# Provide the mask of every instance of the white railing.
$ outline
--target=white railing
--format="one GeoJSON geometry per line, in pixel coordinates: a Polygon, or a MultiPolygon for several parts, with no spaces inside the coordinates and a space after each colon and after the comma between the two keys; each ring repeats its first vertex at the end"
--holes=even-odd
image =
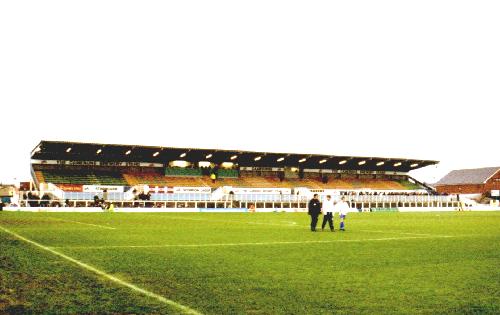
{"type": "Polygon", "coordinates": [[[427,208],[460,207],[460,202],[450,196],[420,195],[346,195],[346,200],[350,202],[352,206],[362,210],[369,209],[394,208],[417,207],[427,208]]]}
{"type": "Polygon", "coordinates": [[[224,192],[224,187],[219,187],[214,191],[212,192],[210,200],[219,200],[223,198],[225,193],[224,192]]]}
{"type": "Polygon", "coordinates": [[[40,192],[42,196],[44,193],[48,193],[51,194],[57,198],[61,199],[64,195],[64,191],[55,185],[51,183],[41,183],[39,187],[40,187],[40,192]]]}
{"type": "MultiPolygon", "coordinates": [[[[163,207],[180,208],[184,207],[217,208],[248,208],[252,206],[256,208],[291,208],[306,209],[309,197],[301,195],[277,194],[225,194],[216,200],[211,200],[211,194],[199,193],[191,193],[169,194],[159,193],[151,194],[150,200],[128,200],[124,198],[124,193],[109,192],[105,199],[102,193],[65,192],[64,199],[45,201],[42,206],[50,204],[58,204],[62,206],[68,201],[71,206],[81,207],[86,206],[99,206],[106,203],[113,203],[119,207],[163,207]],[[98,197],[95,203],[94,196],[98,197]]],[[[451,196],[417,195],[344,195],[353,208],[363,211],[392,208],[418,207],[426,208],[458,207],[462,204],[451,196]]],[[[41,200],[28,200],[21,195],[20,204],[26,206],[41,206],[41,200]]],[[[338,200],[341,196],[334,196],[334,200],[338,200]]]]}
{"type": "Polygon", "coordinates": [[[122,192],[109,192],[105,193],[101,192],[65,192],[62,199],[65,200],[67,199],[72,200],[93,200],[96,195],[99,199],[103,199],[115,201],[130,200],[126,193],[122,192]],[[106,196],[104,195],[107,194],[106,196]]]}

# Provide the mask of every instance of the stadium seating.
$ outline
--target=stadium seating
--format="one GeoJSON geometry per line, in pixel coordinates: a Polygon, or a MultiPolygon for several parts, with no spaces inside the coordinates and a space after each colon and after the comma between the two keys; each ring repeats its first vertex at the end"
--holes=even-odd
{"type": "Polygon", "coordinates": [[[217,173],[218,177],[221,178],[237,178],[239,177],[239,173],[238,170],[232,169],[219,169],[217,173]]]}
{"type": "Polygon", "coordinates": [[[173,167],[169,167],[165,169],[165,176],[172,176],[176,177],[181,176],[202,176],[202,170],[198,168],[191,168],[173,167]]]}
{"type": "Polygon", "coordinates": [[[35,171],[35,175],[36,179],[38,182],[39,183],[41,183],[46,182],[46,181],[43,175],[42,171],[35,171]]]}
{"type": "Polygon", "coordinates": [[[342,189],[351,190],[360,189],[383,190],[410,190],[421,189],[421,187],[408,181],[403,181],[375,179],[330,179],[328,183],[323,183],[319,178],[315,179],[311,178],[303,179],[288,179],[281,181],[275,177],[244,176],[240,177],[220,177],[214,182],[207,176],[198,177],[164,176],[157,174],[145,173],[147,174],[124,174],[124,177],[130,186],[142,184],[148,184],[154,186],[162,186],[207,187],[216,188],[221,186],[244,187],[267,188],[290,188],[303,187],[313,189],[342,189]]]}
{"type": "Polygon", "coordinates": [[[414,190],[422,189],[423,188],[419,185],[415,183],[413,183],[407,180],[401,180],[403,181],[399,181],[399,184],[406,188],[403,189],[414,190]]]}
{"type": "Polygon", "coordinates": [[[138,185],[142,185],[146,184],[154,186],[168,186],[167,184],[166,177],[159,174],[151,173],[125,173],[123,175],[128,184],[128,185],[133,186],[138,185]]]}
{"type": "Polygon", "coordinates": [[[93,185],[106,185],[125,186],[127,183],[121,174],[117,172],[107,172],[85,171],[77,171],[45,170],[43,171],[36,171],[35,173],[39,181],[57,184],[70,184],[93,185]]]}
{"type": "Polygon", "coordinates": [[[207,185],[214,188],[216,187],[223,186],[244,187],[250,187],[248,183],[245,181],[243,177],[239,177],[241,178],[219,178],[214,184],[209,178],[205,181],[207,185]]]}
{"type": "Polygon", "coordinates": [[[185,187],[202,187],[209,186],[201,177],[197,177],[181,176],[176,177],[172,176],[165,176],[155,173],[127,173],[123,175],[129,186],[142,185],[159,186],[176,187],[174,186],[185,187]]]}
{"type": "MultiPolygon", "coordinates": [[[[332,189],[347,189],[351,190],[358,189],[385,190],[406,190],[410,189],[405,186],[399,182],[394,180],[372,179],[336,179],[330,181],[327,183],[321,185],[325,188],[332,189]]],[[[421,187],[411,188],[412,189],[418,189],[421,187]]]]}
{"type": "Polygon", "coordinates": [[[64,170],[36,170],[35,175],[38,181],[59,184],[104,185],[129,186],[141,185],[179,187],[206,187],[217,188],[223,186],[265,188],[292,188],[303,187],[311,189],[379,190],[415,190],[423,188],[405,179],[394,180],[388,179],[358,178],[330,178],[327,183],[323,182],[319,175],[310,174],[307,178],[289,178],[281,180],[276,176],[257,176],[245,171],[239,176],[238,170],[219,169],[217,181],[212,181],[207,175],[202,176],[201,169],[181,168],[167,168],[164,176],[161,172],[126,173],[84,170],[85,171],[64,170]]]}

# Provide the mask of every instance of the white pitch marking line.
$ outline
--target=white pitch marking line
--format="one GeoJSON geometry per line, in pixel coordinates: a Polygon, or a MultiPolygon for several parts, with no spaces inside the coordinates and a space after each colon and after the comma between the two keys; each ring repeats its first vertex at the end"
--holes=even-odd
{"type": "MultiPolygon", "coordinates": [[[[283,222],[291,222],[288,224],[271,223],[265,222],[243,221],[237,220],[225,220],[215,219],[217,220],[209,219],[195,218],[183,217],[180,216],[176,217],[162,217],[168,219],[173,219],[198,221],[211,222],[230,223],[253,224],[261,225],[278,226],[290,227],[294,227],[301,228],[310,226],[308,225],[301,225],[296,222],[292,221],[280,221],[283,222]]],[[[396,234],[408,235],[423,236],[441,236],[439,235],[431,234],[411,233],[391,231],[364,230],[359,230],[362,232],[373,232],[377,233],[396,234]]]]}
{"type": "Polygon", "coordinates": [[[93,226],[107,229],[111,229],[115,230],[117,228],[112,227],[95,224],[80,222],[79,221],[67,220],[56,218],[51,217],[47,217],[47,218],[63,222],[74,223],[78,224],[85,225],[93,226]]]}
{"type": "MultiPolygon", "coordinates": [[[[263,222],[245,221],[235,220],[222,220],[216,219],[218,220],[209,219],[193,218],[183,217],[179,217],[175,216],[177,217],[162,217],[170,220],[174,219],[173,220],[177,219],[182,220],[201,221],[208,222],[231,223],[252,224],[260,225],[281,226],[291,227],[291,226],[295,227],[299,227],[296,223],[284,224],[273,223],[263,222]]],[[[286,222],[290,222],[292,221],[288,221],[286,222]]]]}
{"type": "Polygon", "coordinates": [[[267,245],[298,244],[321,243],[351,242],[380,241],[403,240],[434,238],[451,238],[456,236],[416,236],[412,237],[390,237],[386,238],[341,240],[330,240],[294,241],[260,242],[230,243],[186,244],[175,244],[153,245],[127,245],[105,246],[73,246],[51,247],[52,248],[84,249],[97,249],[130,248],[157,248],[180,247],[212,247],[235,246],[267,245]]]}
{"type": "Polygon", "coordinates": [[[389,231],[371,230],[360,230],[360,232],[371,232],[375,233],[394,234],[410,235],[421,236],[443,236],[441,235],[430,234],[416,233],[403,232],[393,231],[389,231]]]}
{"type": "Polygon", "coordinates": [[[132,290],[143,294],[147,296],[155,299],[163,303],[171,306],[185,313],[186,314],[201,315],[202,313],[164,297],[152,292],[120,279],[113,276],[90,265],[84,263],[80,261],[48,247],[24,237],[1,226],[0,225],[0,229],[9,234],[21,240],[47,251],[55,255],[65,259],[87,270],[95,273],[110,280],[111,281],[123,286],[127,287],[132,290]]]}

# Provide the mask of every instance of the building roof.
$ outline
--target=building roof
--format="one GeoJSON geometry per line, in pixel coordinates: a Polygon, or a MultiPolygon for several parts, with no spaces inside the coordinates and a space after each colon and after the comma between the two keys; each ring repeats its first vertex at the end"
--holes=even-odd
{"type": "Polygon", "coordinates": [[[133,145],[86,143],[58,141],[42,141],[31,151],[31,159],[36,160],[61,160],[84,161],[113,161],[159,163],[167,164],[171,161],[178,160],[183,160],[191,162],[209,161],[218,164],[225,162],[234,162],[240,166],[263,167],[298,167],[310,169],[364,170],[369,171],[385,171],[404,172],[439,163],[438,161],[401,158],[342,156],[319,154],[261,152],[234,150],[162,147],[133,145]]]}
{"type": "Polygon", "coordinates": [[[485,167],[487,168],[470,169],[454,170],[449,173],[445,176],[439,181],[434,185],[438,186],[450,185],[471,184],[483,184],[487,182],[487,180],[500,171],[500,167],[485,167]]]}

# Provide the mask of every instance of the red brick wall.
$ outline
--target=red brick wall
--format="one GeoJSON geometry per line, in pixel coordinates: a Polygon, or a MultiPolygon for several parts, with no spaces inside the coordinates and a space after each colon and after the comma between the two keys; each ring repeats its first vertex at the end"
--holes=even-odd
{"type": "Polygon", "coordinates": [[[484,185],[480,184],[476,184],[478,185],[454,185],[438,186],[436,187],[438,192],[438,193],[457,194],[457,193],[462,194],[466,194],[483,193],[486,191],[484,185]]]}
{"type": "Polygon", "coordinates": [[[500,171],[499,171],[489,180],[488,180],[485,186],[485,190],[487,191],[496,190],[500,190],[500,171]]]}
{"type": "Polygon", "coordinates": [[[457,194],[457,193],[464,194],[484,193],[493,190],[500,190],[500,170],[493,176],[488,180],[486,184],[457,185],[453,185],[437,186],[436,188],[438,193],[457,194]]]}

